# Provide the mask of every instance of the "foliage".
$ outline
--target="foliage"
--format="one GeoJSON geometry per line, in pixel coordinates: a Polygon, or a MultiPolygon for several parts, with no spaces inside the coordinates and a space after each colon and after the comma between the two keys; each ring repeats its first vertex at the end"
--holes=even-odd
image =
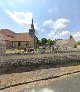
{"type": "Polygon", "coordinates": [[[55,44],[55,40],[48,39],[50,40],[48,40],[48,45],[50,46],[55,44]]]}
{"type": "Polygon", "coordinates": [[[55,44],[55,40],[48,39],[48,41],[46,38],[42,38],[40,41],[36,36],[36,45],[39,46],[46,46],[46,45],[50,46],[55,44]]]}
{"type": "Polygon", "coordinates": [[[36,44],[37,46],[41,45],[41,41],[36,37],[36,44]]]}
{"type": "Polygon", "coordinates": [[[79,42],[78,40],[77,45],[80,45],[80,41],[79,42]]]}
{"type": "Polygon", "coordinates": [[[45,45],[46,44],[48,40],[46,38],[42,38],[41,41],[41,45],[45,45]]]}
{"type": "Polygon", "coordinates": [[[70,39],[73,38],[72,34],[71,36],[70,34],[70,39]]]}
{"type": "Polygon", "coordinates": [[[53,45],[53,41],[49,39],[48,42],[49,47],[50,46],[53,45]]]}
{"type": "Polygon", "coordinates": [[[39,40],[36,36],[36,44],[39,45],[39,40]]]}
{"type": "Polygon", "coordinates": [[[53,40],[53,46],[55,44],[56,40],[53,40]]]}

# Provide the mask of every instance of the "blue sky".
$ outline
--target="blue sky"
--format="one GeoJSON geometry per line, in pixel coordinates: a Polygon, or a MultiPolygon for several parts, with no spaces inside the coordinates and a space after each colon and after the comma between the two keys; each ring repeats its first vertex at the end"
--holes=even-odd
{"type": "Polygon", "coordinates": [[[76,41],[80,40],[80,0],[0,0],[0,29],[5,29],[3,28],[9,29],[15,32],[28,32],[28,31],[30,27],[32,16],[34,20],[35,30],[36,28],[36,34],[39,39],[43,38],[41,37],[46,37],[48,39],[65,39],[69,38],[69,35],[73,35],[76,41]]]}

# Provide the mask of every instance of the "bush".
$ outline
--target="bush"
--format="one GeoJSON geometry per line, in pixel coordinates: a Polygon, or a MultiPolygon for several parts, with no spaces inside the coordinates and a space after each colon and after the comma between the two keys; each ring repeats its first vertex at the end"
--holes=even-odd
{"type": "Polygon", "coordinates": [[[79,42],[78,40],[77,45],[80,45],[80,41],[79,42]]]}

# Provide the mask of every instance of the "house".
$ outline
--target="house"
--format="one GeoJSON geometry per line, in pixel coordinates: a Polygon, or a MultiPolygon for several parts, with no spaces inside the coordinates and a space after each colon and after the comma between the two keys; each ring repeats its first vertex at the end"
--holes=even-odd
{"type": "Polygon", "coordinates": [[[69,39],[61,40],[56,40],[55,45],[54,46],[60,49],[65,49],[72,48],[76,48],[77,46],[75,41],[73,37],[73,35],[72,37],[71,34],[69,39]]]}
{"type": "Polygon", "coordinates": [[[21,49],[26,48],[34,48],[35,46],[36,39],[34,26],[33,22],[33,18],[32,20],[31,29],[29,29],[29,33],[16,33],[8,29],[1,29],[0,31],[0,35],[5,39],[3,39],[6,44],[6,48],[8,49],[17,48],[23,48],[21,49]]]}

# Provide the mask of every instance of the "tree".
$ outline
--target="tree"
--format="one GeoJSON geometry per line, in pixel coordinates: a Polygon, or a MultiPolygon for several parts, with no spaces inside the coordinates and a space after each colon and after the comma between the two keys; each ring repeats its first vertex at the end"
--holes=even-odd
{"type": "Polygon", "coordinates": [[[36,44],[39,45],[39,40],[36,36],[36,44]]]}
{"type": "Polygon", "coordinates": [[[36,37],[36,46],[40,46],[41,45],[41,41],[36,37]]]}
{"type": "Polygon", "coordinates": [[[46,45],[50,46],[55,44],[56,40],[47,39],[49,40],[45,39],[47,38],[42,38],[40,41],[36,36],[36,45],[38,46],[43,45],[41,46],[46,46],[46,45]]]}
{"type": "Polygon", "coordinates": [[[56,40],[53,40],[53,46],[55,44],[56,40]]]}
{"type": "Polygon", "coordinates": [[[70,35],[70,39],[74,38],[72,37],[74,36],[70,35]]]}
{"type": "Polygon", "coordinates": [[[78,40],[77,45],[80,45],[80,41],[79,42],[78,40]]]}
{"type": "Polygon", "coordinates": [[[48,40],[48,45],[50,46],[55,44],[55,40],[48,39],[50,40],[48,40]]]}
{"type": "Polygon", "coordinates": [[[48,42],[49,47],[50,46],[53,45],[53,41],[49,39],[48,42]]]}
{"type": "Polygon", "coordinates": [[[42,38],[41,41],[41,45],[45,45],[46,44],[48,40],[46,38],[42,38]]]}

